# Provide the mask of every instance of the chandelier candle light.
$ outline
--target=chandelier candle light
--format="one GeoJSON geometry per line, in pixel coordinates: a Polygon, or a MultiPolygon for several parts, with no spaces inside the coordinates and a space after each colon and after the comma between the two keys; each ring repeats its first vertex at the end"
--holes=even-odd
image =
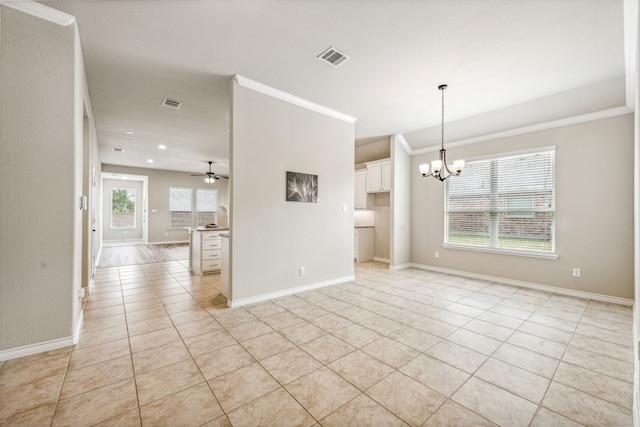
{"type": "Polygon", "coordinates": [[[443,181],[450,176],[459,176],[463,169],[465,162],[464,160],[454,160],[453,171],[450,170],[446,162],[446,151],[444,148],[444,91],[447,87],[446,83],[437,87],[442,92],[442,116],[441,139],[441,149],[439,152],[439,160],[435,160],[431,162],[432,173],[429,173],[429,164],[421,164],[419,167],[422,177],[431,176],[441,181],[443,181]],[[444,175],[443,169],[446,170],[447,175],[444,175]]]}

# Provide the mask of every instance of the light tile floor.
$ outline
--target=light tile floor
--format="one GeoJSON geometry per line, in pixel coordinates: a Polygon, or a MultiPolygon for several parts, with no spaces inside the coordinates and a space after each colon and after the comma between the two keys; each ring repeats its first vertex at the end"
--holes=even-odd
{"type": "Polygon", "coordinates": [[[350,426],[443,426],[521,426],[632,425],[632,368],[631,307],[610,304],[413,269],[389,271],[384,263],[357,264],[356,281],[230,310],[219,292],[219,276],[191,276],[182,262],[156,264],[99,269],[86,307],[82,332],[77,346],[0,363],[0,425],[80,425],[291,426],[295,425],[350,426]]]}

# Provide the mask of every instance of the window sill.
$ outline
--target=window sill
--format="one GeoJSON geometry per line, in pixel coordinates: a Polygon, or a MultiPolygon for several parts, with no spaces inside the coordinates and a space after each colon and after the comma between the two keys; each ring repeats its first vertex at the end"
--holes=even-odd
{"type": "Polygon", "coordinates": [[[559,256],[555,253],[547,253],[519,251],[513,250],[481,247],[462,245],[447,243],[443,243],[442,246],[443,248],[459,250],[464,250],[497,254],[506,255],[528,257],[552,260],[557,260],[559,256]]]}

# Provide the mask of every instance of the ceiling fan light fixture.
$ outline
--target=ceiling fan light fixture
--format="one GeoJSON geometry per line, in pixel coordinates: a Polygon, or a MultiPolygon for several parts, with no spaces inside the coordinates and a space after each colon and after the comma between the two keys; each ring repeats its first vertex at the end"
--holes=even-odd
{"type": "Polygon", "coordinates": [[[215,183],[216,180],[214,176],[208,176],[204,178],[204,182],[208,184],[212,184],[215,183]]]}

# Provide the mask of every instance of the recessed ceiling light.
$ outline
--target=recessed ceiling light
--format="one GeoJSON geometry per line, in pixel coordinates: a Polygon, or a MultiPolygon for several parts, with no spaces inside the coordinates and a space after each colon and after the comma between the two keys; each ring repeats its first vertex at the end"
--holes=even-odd
{"type": "Polygon", "coordinates": [[[147,159],[147,163],[152,163],[155,162],[151,159],[147,159]]]}
{"type": "Polygon", "coordinates": [[[126,133],[124,134],[130,135],[134,135],[134,132],[128,130],[124,132],[126,133]]]}
{"type": "Polygon", "coordinates": [[[168,147],[165,146],[167,145],[162,144],[158,145],[158,148],[162,150],[164,150],[168,147]]]}
{"type": "Polygon", "coordinates": [[[124,149],[122,148],[114,147],[113,150],[115,152],[124,152],[124,149]]]}

